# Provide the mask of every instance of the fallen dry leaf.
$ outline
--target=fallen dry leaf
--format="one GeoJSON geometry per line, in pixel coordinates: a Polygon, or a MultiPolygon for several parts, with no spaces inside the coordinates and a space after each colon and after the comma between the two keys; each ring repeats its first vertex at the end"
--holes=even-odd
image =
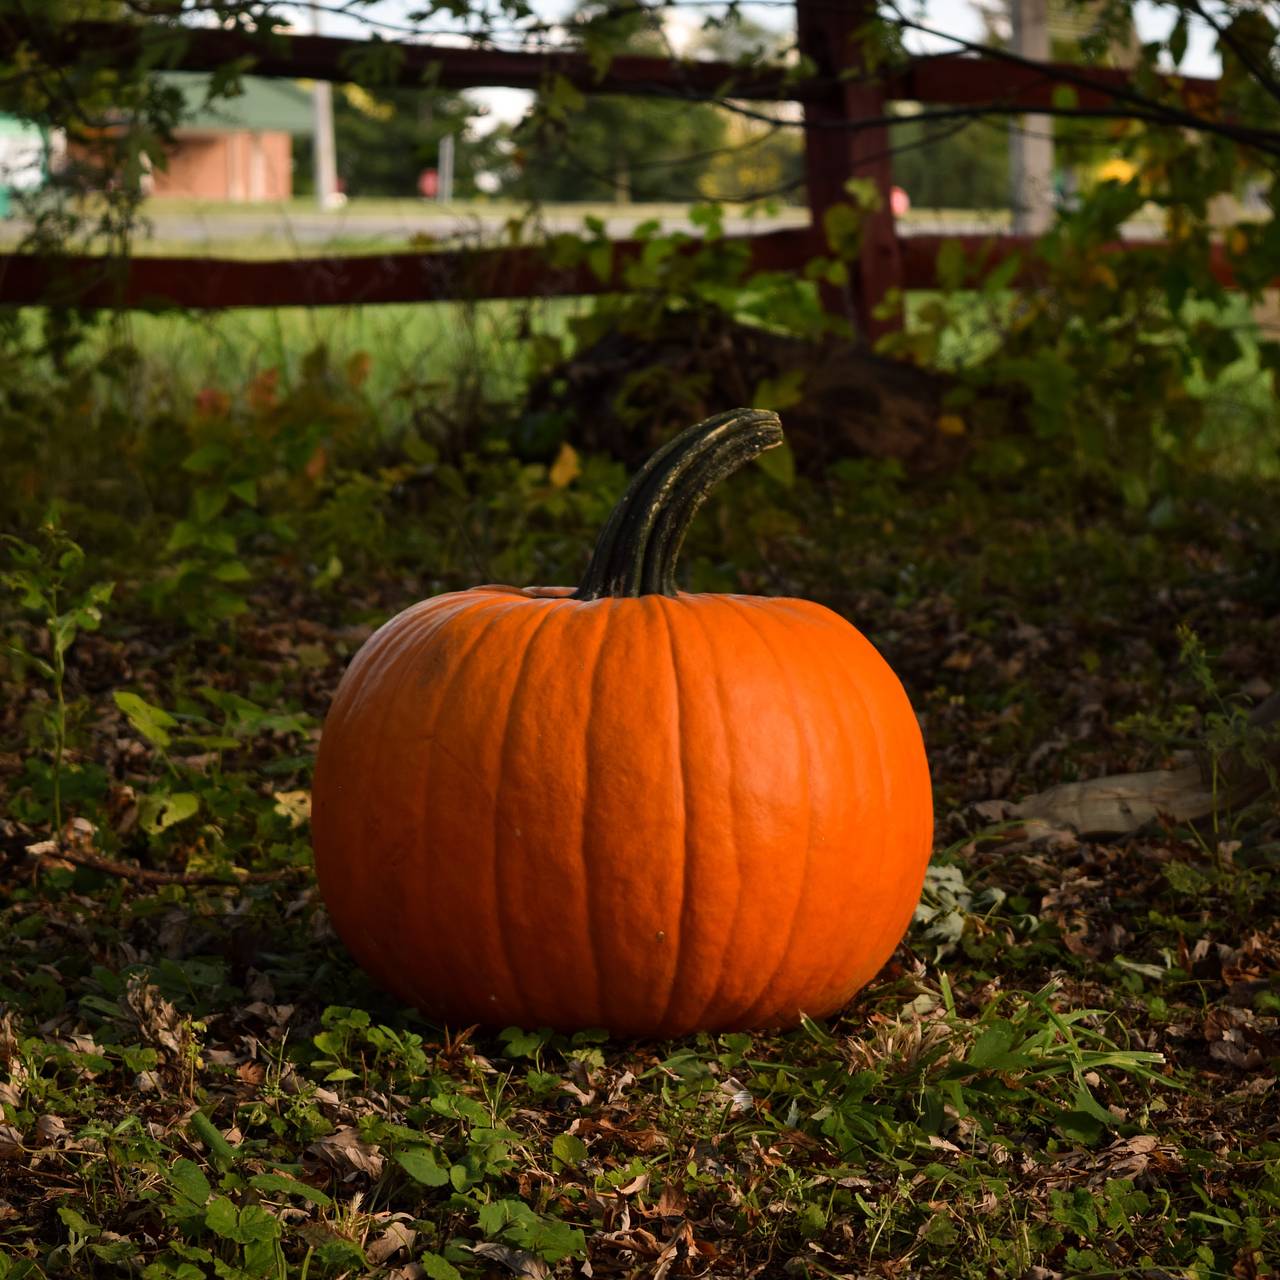
{"type": "Polygon", "coordinates": [[[373,1180],[379,1177],[386,1161],[378,1148],[361,1140],[357,1130],[350,1126],[345,1126],[311,1144],[307,1150],[329,1164],[344,1182],[361,1175],[373,1180]]]}

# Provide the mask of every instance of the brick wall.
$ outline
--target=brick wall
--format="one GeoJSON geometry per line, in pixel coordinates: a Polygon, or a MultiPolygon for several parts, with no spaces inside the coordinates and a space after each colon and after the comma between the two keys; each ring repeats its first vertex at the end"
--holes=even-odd
{"type": "Polygon", "coordinates": [[[156,197],[179,197],[240,202],[286,200],[292,193],[291,140],[288,133],[274,131],[252,132],[246,131],[215,133],[180,132],[169,154],[167,168],[154,170],[152,177],[152,194],[156,197]]]}

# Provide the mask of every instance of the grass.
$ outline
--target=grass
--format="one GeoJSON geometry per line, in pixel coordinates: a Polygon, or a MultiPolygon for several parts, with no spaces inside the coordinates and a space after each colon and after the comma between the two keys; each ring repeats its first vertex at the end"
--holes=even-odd
{"type": "MultiPolygon", "coordinates": [[[[68,650],[67,857],[115,860],[176,883],[148,882],[59,858],[48,845],[48,704],[34,663],[45,634],[39,615],[10,611],[19,651],[4,667],[5,904],[0,909],[0,1276],[386,1276],[601,1275],[1268,1276],[1280,1265],[1280,1137],[1272,1120],[1280,1046],[1280,830],[1273,804],[1229,817],[1216,847],[1175,828],[1112,844],[1029,830],[998,818],[999,801],[1066,778],[1151,763],[1162,749],[1123,727],[1136,711],[1194,724],[1201,694],[1179,662],[1176,625],[1190,621],[1210,648],[1228,695],[1250,674],[1276,669],[1273,489],[1206,483],[1158,533],[1101,504],[1090,513],[1032,492],[984,495],[962,472],[929,486],[870,463],[849,464],[819,486],[746,475],[699,520],[686,559],[695,585],[817,597],[860,623],[899,670],[927,728],[939,819],[936,857],[916,924],[883,975],[839,1017],[782,1033],[744,1032],[661,1043],[614,1042],[605,1031],[434,1028],[372,987],[333,936],[310,873],[305,794],[316,732],[339,673],[370,626],[414,595],[487,577],[570,581],[617,475],[592,463],[563,490],[495,458],[478,470],[401,480],[405,461],[383,451],[378,492],[387,537],[344,518],[351,569],[325,586],[283,542],[249,561],[245,614],[195,631],[145,600],[172,555],[96,561],[62,587],[60,610],[105,572],[120,583],[98,630],[83,629],[68,650]]],[[[311,501],[333,504],[355,477],[337,468],[311,501]]]]}
{"type": "Polygon", "coordinates": [[[149,365],[162,372],[166,388],[189,397],[208,387],[237,390],[265,371],[278,370],[286,385],[294,382],[308,353],[323,348],[336,364],[367,357],[369,364],[369,401],[388,401],[412,383],[454,388],[462,381],[463,370],[480,379],[486,395],[498,401],[515,395],[524,371],[524,358],[511,359],[508,353],[517,346],[521,329],[531,323],[550,333],[562,332],[567,318],[586,304],[576,299],[532,299],[527,302],[450,303],[320,308],[245,308],[212,313],[132,313],[101,323],[93,332],[90,349],[100,355],[123,345],[146,353],[149,365]]]}
{"type": "Polygon", "coordinates": [[[830,1277],[1272,1277],[1280,1267],[1280,819],[1273,795],[1206,832],[1165,825],[1123,841],[1089,841],[1016,823],[1008,803],[1058,782],[1165,764],[1222,709],[1261,697],[1280,662],[1275,481],[1258,466],[1271,447],[1248,419],[1223,418],[1242,454],[1179,489],[1158,525],[1060,468],[994,487],[977,456],[937,479],[907,479],[895,465],[848,458],[817,479],[750,469],[713,498],[691,532],[683,570],[692,589],[812,597],[868,633],[901,677],[925,727],[938,814],[934,859],[913,927],[880,977],[835,1018],[798,1027],[634,1044],[591,1029],[434,1027],[375,988],[335,938],[311,871],[307,796],[315,742],[341,671],[373,627],[413,599],[483,581],[572,582],[623,478],[609,460],[582,456],[557,477],[490,440],[451,454],[431,432],[469,369],[496,402],[519,381],[520,308],[500,305],[146,317],[95,336],[121,367],[81,381],[7,371],[5,442],[33,511],[52,495],[89,554],[82,566],[58,543],[6,560],[0,715],[0,1280],[13,1276],[273,1277],[558,1275],[830,1277]],[[55,634],[65,641],[65,681],[41,674],[55,634]],[[1185,660],[1188,627],[1208,652],[1208,675],[1185,660]],[[45,467],[26,467],[28,435],[49,449],[45,467]],[[125,338],[147,356],[127,366],[125,338]]]}

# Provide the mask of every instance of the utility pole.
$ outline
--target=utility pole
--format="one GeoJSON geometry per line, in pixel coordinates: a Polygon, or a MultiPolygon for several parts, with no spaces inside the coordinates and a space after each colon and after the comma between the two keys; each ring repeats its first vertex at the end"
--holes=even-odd
{"type": "MultiPolygon", "coordinates": [[[[336,207],[342,202],[337,183],[336,156],[333,121],[332,86],[328,81],[315,80],[312,90],[313,134],[313,171],[317,201],[321,209],[328,210],[336,207]]],[[[321,27],[320,8],[312,7],[312,33],[319,35],[321,27]]]]}
{"type": "MultiPolygon", "coordinates": [[[[1053,220],[1053,155],[1052,117],[1040,114],[1027,114],[1010,122],[1010,179],[1014,234],[1039,235],[1048,230],[1053,220]]],[[[1022,57],[1044,62],[1049,60],[1048,0],[1010,0],[1013,51],[1022,57]]]]}

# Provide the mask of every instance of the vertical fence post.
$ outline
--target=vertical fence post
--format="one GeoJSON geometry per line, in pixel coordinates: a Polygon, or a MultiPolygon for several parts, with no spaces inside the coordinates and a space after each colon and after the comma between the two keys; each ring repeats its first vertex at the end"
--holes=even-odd
{"type": "Polygon", "coordinates": [[[813,224],[820,229],[826,208],[850,198],[844,184],[852,177],[872,179],[881,194],[880,208],[867,217],[860,259],[851,279],[851,301],[831,288],[823,291],[827,307],[847,314],[851,308],[860,341],[871,343],[884,333],[901,327],[901,316],[876,319],[872,312],[890,289],[903,285],[902,260],[891,203],[892,176],[890,131],[884,125],[858,129],[839,127],[861,119],[883,118],[888,108],[882,84],[861,77],[866,63],[857,37],[859,28],[875,15],[875,0],[797,0],[797,34],[800,51],[814,63],[819,77],[831,83],[823,93],[805,100],[805,141],[808,196],[813,224]]]}

